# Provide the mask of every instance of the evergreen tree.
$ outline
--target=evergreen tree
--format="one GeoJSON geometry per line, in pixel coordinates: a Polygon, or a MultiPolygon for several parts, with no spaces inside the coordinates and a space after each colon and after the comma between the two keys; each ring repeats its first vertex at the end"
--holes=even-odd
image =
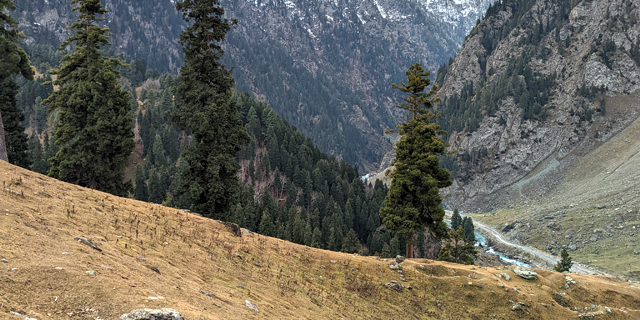
{"type": "Polygon", "coordinates": [[[31,157],[33,161],[31,166],[31,170],[42,174],[46,174],[48,170],[48,164],[44,156],[44,153],[38,137],[36,134],[32,134],[29,139],[29,145],[31,157]]]}
{"type": "Polygon", "coordinates": [[[272,215],[268,212],[266,210],[263,214],[261,221],[258,228],[258,232],[263,235],[275,237],[277,233],[275,224],[274,224],[272,215]]]}
{"type": "Polygon", "coordinates": [[[390,248],[389,244],[385,243],[384,244],[380,253],[380,257],[383,258],[389,258],[393,257],[391,252],[391,248],[390,248]]]}
{"type": "Polygon", "coordinates": [[[439,130],[439,126],[431,121],[437,117],[430,111],[436,101],[433,97],[438,87],[434,85],[428,93],[423,92],[430,83],[429,72],[424,71],[418,62],[406,72],[408,82],[399,86],[393,83],[392,87],[409,95],[397,107],[410,111],[411,119],[399,125],[399,132],[402,136],[397,145],[396,157],[391,165],[396,166],[387,173],[393,180],[379,215],[389,232],[406,237],[407,257],[412,257],[413,235],[427,228],[440,237],[445,237],[447,228],[443,220],[444,214],[438,189],[450,186],[449,172],[445,169],[440,168],[438,156],[446,153],[446,145],[439,135],[446,134],[439,130]]]}
{"type": "Polygon", "coordinates": [[[17,29],[18,22],[8,13],[16,8],[13,0],[0,0],[0,53],[2,57],[0,61],[0,158],[27,169],[32,163],[28,153],[28,138],[21,123],[24,119],[24,116],[17,106],[16,96],[19,88],[11,77],[15,75],[19,75],[28,80],[33,80],[33,75],[28,56],[18,43],[25,35],[17,29]]]}
{"type": "Polygon", "coordinates": [[[401,254],[400,245],[400,241],[398,237],[399,236],[394,236],[389,243],[390,251],[389,251],[391,255],[390,257],[396,257],[396,256],[401,254]]]}
{"type": "Polygon", "coordinates": [[[237,174],[240,167],[235,158],[242,145],[250,142],[242,121],[238,116],[240,108],[231,97],[234,80],[228,71],[219,61],[223,54],[221,43],[230,27],[229,22],[223,17],[224,11],[217,0],[185,0],[176,4],[177,10],[182,11],[184,20],[194,23],[181,32],[179,42],[183,47],[185,57],[175,92],[176,112],[173,119],[181,128],[190,131],[194,139],[183,155],[188,167],[182,175],[182,189],[188,192],[192,201],[191,209],[206,216],[221,219],[228,219],[231,206],[236,201],[239,190],[239,181],[237,174]]]}
{"type": "Polygon", "coordinates": [[[464,235],[467,241],[473,244],[476,240],[475,235],[475,230],[473,222],[471,217],[465,217],[463,220],[461,227],[464,228],[465,232],[464,235]]]}
{"type": "Polygon", "coordinates": [[[135,189],[134,193],[135,199],[143,201],[148,201],[149,197],[147,185],[145,181],[146,180],[144,174],[143,170],[140,168],[138,168],[135,173],[135,189]]]}
{"type": "Polygon", "coordinates": [[[454,230],[458,230],[462,223],[462,219],[457,208],[455,208],[452,215],[451,222],[451,228],[454,230]]]}
{"type": "Polygon", "coordinates": [[[473,244],[466,239],[464,227],[462,227],[457,230],[450,230],[448,237],[438,256],[438,260],[442,261],[446,261],[470,265],[474,264],[474,257],[478,254],[473,244]]]}
{"type": "Polygon", "coordinates": [[[304,234],[304,245],[309,246],[311,246],[312,242],[312,238],[313,234],[312,228],[310,223],[307,223],[305,227],[304,234]]]}
{"type": "Polygon", "coordinates": [[[323,248],[322,234],[321,230],[317,227],[313,230],[311,241],[311,246],[317,248],[323,248]]]}
{"type": "Polygon", "coordinates": [[[352,253],[357,253],[360,248],[360,243],[354,230],[350,229],[346,236],[344,237],[342,249],[343,252],[352,253]]]}
{"type": "Polygon", "coordinates": [[[61,180],[119,195],[126,195],[131,188],[130,183],[124,184],[124,171],[129,157],[135,145],[133,138],[133,120],[127,91],[123,90],[118,82],[120,75],[117,68],[123,65],[118,59],[104,56],[100,53],[101,48],[110,44],[108,38],[108,29],[97,25],[102,19],[97,16],[107,12],[98,0],[73,0],[72,4],[79,4],[72,9],[79,12],[78,18],[70,27],[75,33],[61,44],[60,51],[74,43],[74,51],[64,56],[59,67],[52,72],[58,78],[53,82],[60,89],[51,94],[44,102],[51,112],[58,110],[60,116],[55,129],[55,143],[61,148],[51,160],[50,175],[61,180]]]}
{"type": "Polygon", "coordinates": [[[573,264],[572,259],[569,255],[568,251],[567,250],[563,248],[561,254],[561,259],[556,265],[554,268],[555,271],[560,272],[570,271],[573,264]]]}

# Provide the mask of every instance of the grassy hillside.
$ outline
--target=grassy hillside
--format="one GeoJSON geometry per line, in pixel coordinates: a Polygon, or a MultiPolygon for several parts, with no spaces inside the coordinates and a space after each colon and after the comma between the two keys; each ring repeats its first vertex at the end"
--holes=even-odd
{"type": "Polygon", "coordinates": [[[637,319],[640,315],[640,286],[607,277],[572,275],[576,282],[564,290],[565,275],[539,269],[539,280],[527,281],[518,278],[511,272],[423,260],[403,261],[405,285],[414,287],[399,293],[380,284],[400,279],[400,274],[389,269],[387,261],[315,249],[256,234],[245,234],[237,238],[221,223],[158,205],[117,197],[58,181],[2,162],[0,166],[0,177],[5,189],[0,195],[0,257],[7,262],[0,262],[0,319],[19,319],[8,312],[15,312],[39,319],[116,319],[121,314],[140,307],[176,309],[188,319],[456,319],[560,319],[577,318],[578,313],[567,308],[579,308],[581,313],[593,304],[599,319],[637,319]],[[101,252],[73,239],[77,237],[87,238],[99,247],[101,252]],[[509,272],[511,280],[498,279],[494,273],[509,272]],[[245,307],[245,299],[259,307],[258,312],[245,307]],[[559,305],[553,297],[563,297],[566,307],[559,305]],[[513,311],[513,305],[520,302],[520,310],[513,311]]]}

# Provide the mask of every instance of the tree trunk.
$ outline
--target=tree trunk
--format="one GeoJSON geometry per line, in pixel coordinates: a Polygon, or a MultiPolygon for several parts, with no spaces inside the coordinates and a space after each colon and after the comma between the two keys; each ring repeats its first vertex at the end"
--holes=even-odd
{"type": "Polygon", "coordinates": [[[406,258],[413,258],[413,234],[409,234],[407,237],[406,252],[406,258]]]}
{"type": "Polygon", "coordinates": [[[8,157],[5,140],[5,135],[3,123],[1,113],[0,115],[0,160],[4,160],[4,161],[8,162],[8,157]]]}

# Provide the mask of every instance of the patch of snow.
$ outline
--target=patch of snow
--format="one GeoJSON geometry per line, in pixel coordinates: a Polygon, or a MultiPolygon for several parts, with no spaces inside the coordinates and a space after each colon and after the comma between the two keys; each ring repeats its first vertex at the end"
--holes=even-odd
{"type": "Polygon", "coordinates": [[[311,29],[307,28],[306,29],[311,37],[313,38],[317,38],[316,37],[313,33],[311,29]]]}
{"type": "Polygon", "coordinates": [[[374,0],[374,4],[375,4],[382,17],[385,19],[387,19],[387,13],[386,13],[384,8],[379,4],[377,0],[374,0]]]}
{"type": "Polygon", "coordinates": [[[287,8],[292,9],[296,8],[295,4],[290,0],[285,0],[284,2],[287,7],[287,8]]]}

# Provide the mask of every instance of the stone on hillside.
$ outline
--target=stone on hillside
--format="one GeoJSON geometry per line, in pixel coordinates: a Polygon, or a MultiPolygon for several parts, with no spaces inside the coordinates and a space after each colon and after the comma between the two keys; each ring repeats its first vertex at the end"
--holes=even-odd
{"type": "Polygon", "coordinates": [[[404,286],[397,281],[393,280],[388,283],[385,285],[389,288],[395,290],[399,292],[402,292],[404,288],[404,286]]]}
{"type": "Polygon", "coordinates": [[[496,274],[497,277],[498,275],[498,278],[503,278],[507,281],[510,281],[510,277],[509,274],[502,272],[504,273],[496,274]]]}
{"type": "Polygon", "coordinates": [[[119,320],[184,320],[180,313],[175,310],[166,308],[160,309],[148,309],[138,309],[126,314],[120,316],[119,320]]]}
{"type": "Polygon", "coordinates": [[[514,303],[512,307],[512,311],[517,311],[521,310],[523,305],[520,303],[514,303]]]}
{"type": "Polygon", "coordinates": [[[391,261],[389,264],[389,268],[392,270],[402,270],[402,266],[398,263],[395,261],[391,261]]]}
{"type": "Polygon", "coordinates": [[[259,309],[253,304],[249,301],[247,300],[245,300],[245,306],[257,312],[259,312],[259,309]]]}
{"type": "Polygon", "coordinates": [[[241,237],[243,232],[242,233],[242,229],[237,224],[229,222],[220,222],[224,225],[232,232],[232,234],[238,237],[241,237]]]}
{"type": "Polygon", "coordinates": [[[209,297],[214,298],[218,298],[217,296],[212,293],[205,290],[203,290],[199,288],[196,289],[199,291],[203,294],[209,297]]]}
{"type": "Polygon", "coordinates": [[[518,276],[524,279],[529,280],[536,280],[537,278],[537,273],[531,270],[517,266],[513,268],[513,272],[518,276]]]}
{"type": "Polygon", "coordinates": [[[92,248],[96,250],[101,252],[103,250],[89,240],[85,238],[79,237],[77,237],[73,239],[92,248]]]}
{"type": "Polygon", "coordinates": [[[86,273],[92,276],[95,276],[96,274],[97,273],[93,270],[88,270],[90,271],[86,271],[86,273]]]}
{"type": "Polygon", "coordinates": [[[8,263],[10,261],[6,260],[8,259],[2,258],[0,261],[4,263],[8,263]]]}
{"type": "Polygon", "coordinates": [[[405,257],[401,255],[397,255],[395,259],[397,263],[402,263],[405,259],[405,257]]]}

